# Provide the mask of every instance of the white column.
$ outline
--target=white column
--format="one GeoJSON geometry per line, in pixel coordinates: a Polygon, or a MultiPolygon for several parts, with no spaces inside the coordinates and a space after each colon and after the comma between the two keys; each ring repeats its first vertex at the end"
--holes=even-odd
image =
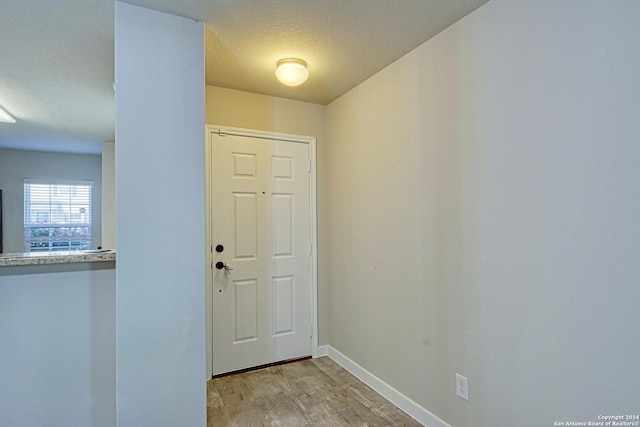
{"type": "Polygon", "coordinates": [[[206,426],[205,341],[204,138],[204,88],[203,25],[196,21],[116,2],[115,11],[116,140],[116,204],[118,255],[116,272],[117,304],[116,349],[118,426],[206,426]]]}

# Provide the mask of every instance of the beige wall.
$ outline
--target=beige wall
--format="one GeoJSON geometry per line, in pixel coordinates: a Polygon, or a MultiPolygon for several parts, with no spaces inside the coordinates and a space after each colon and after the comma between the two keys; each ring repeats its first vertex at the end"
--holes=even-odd
{"type": "Polygon", "coordinates": [[[319,293],[320,343],[330,345],[437,416],[455,426],[546,426],[558,421],[596,421],[600,414],[635,413],[637,402],[640,309],[634,306],[640,298],[640,243],[638,187],[640,183],[637,116],[640,109],[640,90],[635,77],[640,74],[640,59],[630,54],[640,42],[640,33],[634,19],[640,12],[640,3],[630,1],[607,4],[566,1],[517,2],[493,0],[326,107],[208,86],[206,123],[318,136],[319,293]],[[469,377],[470,401],[455,397],[455,372],[469,377]]]}
{"type": "MultiPolygon", "coordinates": [[[[321,207],[327,205],[325,187],[326,167],[324,150],[325,142],[325,107],[314,104],[211,86],[206,86],[206,123],[216,125],[311,136],[316,137],[317,162],[318,236],[318,262],[321,267],[326,261],[326,244],[323,237],[326,233],[326,215],[321,207]]],[[[328,316],[329,290],[324,270],[319,267],[318,276],[318,291],[319,345],[328,344],[328,316]]]]}
{"type": "Polygon", "coordinates": [[[328,106],[324,150],[325,199],[319,210],[326,213],[325,232],[321,236],[327,255],[320,267],[329,286],[329,343],[342,353],[455,427],[502,426],[551,426],[556,421],[597,421],[598,414],[637,413],[640,345],[638,302],[640,298],[640,197],[640,161],[638,117],[640,113],[640,56],[631,54],[640,44],[640,3],[631,0],[612,3],[549,0],[530,2],[493,0],[328,106]],[[470,401],[455,397],[455,372],[469,377],[470,401]]]}
{"type": "Polygon", "coordinates": [[[116,249],[116,229],[115,206],[115,142],[103,142],[102,147],[102,208],[102,247],[105,249],[116,249]]]}

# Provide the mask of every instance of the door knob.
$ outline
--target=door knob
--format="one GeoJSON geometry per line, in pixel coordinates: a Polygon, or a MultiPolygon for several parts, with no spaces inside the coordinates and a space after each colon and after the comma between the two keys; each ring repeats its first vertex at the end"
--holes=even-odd
{"type": "Polygon", "coordinates": [[[234,270],[225,263],[221,261],[218,261],[215,265],[218,270],[224,270],[225,275],[226,277],[230,277],[231,275],[231,270],[234,270]]]}
{"type": "Polygon", "coordinates": [[[222,270],[223,268],[225,271],[234,270],[225,263],[221,261],[218,261],[215,265],[218,270],[222,270]]]}

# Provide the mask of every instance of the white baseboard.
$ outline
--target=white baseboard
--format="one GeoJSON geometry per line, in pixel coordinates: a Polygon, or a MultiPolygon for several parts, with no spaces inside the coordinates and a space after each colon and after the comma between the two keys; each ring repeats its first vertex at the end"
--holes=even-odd
{"type": "Polygon", "coordinates": [[[396,406],[403,411],[426,427],[453,427],[441,419],[380,379],[334,348],[328,345],[318,346],[317,357],[327,356],[333,360],[396,406]]]}
{"type": "Polygon", "coordinates": [[[316,357],[323,357],[328,356],[328,350],[330,346],[326,345],[322,345],[317,347],[316,357]]]}

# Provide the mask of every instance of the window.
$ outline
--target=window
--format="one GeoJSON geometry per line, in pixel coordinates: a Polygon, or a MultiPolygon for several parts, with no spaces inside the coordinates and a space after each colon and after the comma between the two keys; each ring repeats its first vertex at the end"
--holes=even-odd
{"type": "Polygon", "coordinates": [[[25,252],[72,250],[85,250],[91,248],[92,221],[92,190],[93,182],[89,181],[64,182],[58,181],[24,180],[24,242],[25,252]]]}

